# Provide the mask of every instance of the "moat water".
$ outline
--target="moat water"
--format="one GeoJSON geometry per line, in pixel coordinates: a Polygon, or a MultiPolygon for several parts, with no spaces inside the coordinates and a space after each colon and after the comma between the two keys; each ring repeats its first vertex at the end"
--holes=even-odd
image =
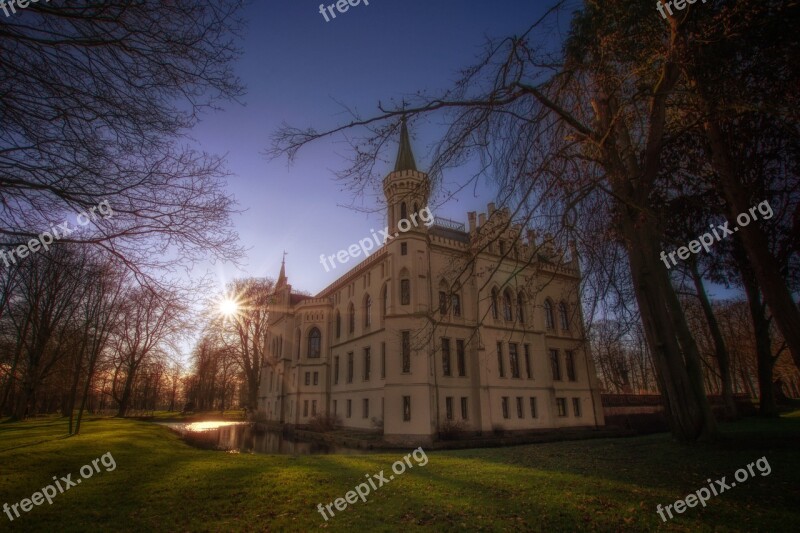
{"type": "Polygon", "coordinates": [[[249,423],[243,422],[221,421],[203,421],[190,423],[180,422],[166,422],[162,424],[179,433],[185,442],[197,448],[219,450],[234,453],[254,453],[303,455],[314,454],[333,454],[352,455],[365,453],[361,451],[323,443],[291,439],[279,432],[255,430],[249,423]]]}

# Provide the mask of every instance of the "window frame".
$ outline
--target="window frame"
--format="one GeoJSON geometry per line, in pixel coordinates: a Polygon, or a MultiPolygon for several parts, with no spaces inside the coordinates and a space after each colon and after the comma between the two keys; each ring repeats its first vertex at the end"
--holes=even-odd
{"type": "Polygon", "coordinates": [[[563,397],[556,398],[557,410],[557,415],[560,419],[568,416],[566,399],[567,398],[563,397]]]}
{"type": "Polygon", "coordinates": [[[546,330],[551,331],[555,331],[555,318],[553,309],[553,305],[549,297],[544,303],[545,326],[546,330]]]}
{"type": "Polygon", "coordinates": [[[451,360],[450,339],[451,338],[443,337],[441,338],[442,360],[442,364],[443,376],[448,377],[452,376],[451,360]]]}
{"type": "Polygon", "coordinates": [[[559,353],[559,349],[550,349],[549,352],[553,381],[563,381],[563,376],[561,370],[559,353]]]}
{"type": "Polygon", "coordinates": [[[575,356],[573,350],[565,350],[565,362],[567,377],[568,381],[573,382],[577,382],[577,377],[575,363],[575,356]]]}
{"type": "Polygon", "coordinates": [[[519,379],[521,377],[519,361],[518,344],[509,342],[509,351],[510,365],[511,377],[519,379]]]}
{"type": "Polygon", "coordinates": [[[497,355],[498,373],[498,377],[503,378],[505,377],[505,370],[504,365],[502,345],[502,341],[497,341],[497,355]]]}
{"type": "Polygon", "coordinates": [[[354,352],[348,352],[347,354],[348,358],[347,363],[347,373],[346,377],[347,377],[346,383],[352,383],[354,375],[354,352]]]}
{"type": "Polygon", "coordinates": [[[411,293],[410,278],[404,278],[400,280],[400,305],[410,305],[411,293]]]}
{"type": "Polygon", "coordinates": [[[463,339],[456,339],[456,349],[457,361],[458,377],[466,377],[466,356],[465,343],[463,339]]]}
{"type": "Polygon", "coordinates": [[[309,330],[308,336],[307,357],[309,359],[317,359],[321,357],[322,347],[322,337],[320,329],[315,326],[309,330]]]}

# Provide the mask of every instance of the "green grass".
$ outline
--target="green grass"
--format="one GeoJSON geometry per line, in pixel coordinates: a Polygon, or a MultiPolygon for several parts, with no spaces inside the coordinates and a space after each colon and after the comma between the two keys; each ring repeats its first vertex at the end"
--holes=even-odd
{"type": "Polygon", "coordinates": [[[143,421],[88,418],[81,436],[65,439],[66,421],[54,417],[0,425],[0,503],[16,503],[51,482],[53,475],[78,477],[78,468],[111,451],[118,467],[112,472],[102,472],[11,522],[0,513],[0,529],[16,531],[304,531],[322,529],[342,531],[514,531],[792,531],[800,521],[798,506],[800,418],[795,415],[768,421],[750,419],[723,427],[725,438],[718,443],[686,446],[673,443],[668,435],[540,444],[504,448],[430,452],[426,467],[416,466],[355,504],[324,523],[315,506],[342,497],[368,475],[384,470],[387,478],[400,453],[354,456],[280,456],[233,454],[192,449],[164,427],[143,421]],[[655,511],[656,504],[669,504],[725,475],[730,483],[735,470],[765,455],[772,469],[770,476],[751,478],[709,501],[707,508],[692,507],[664,525],[655,511]]]}

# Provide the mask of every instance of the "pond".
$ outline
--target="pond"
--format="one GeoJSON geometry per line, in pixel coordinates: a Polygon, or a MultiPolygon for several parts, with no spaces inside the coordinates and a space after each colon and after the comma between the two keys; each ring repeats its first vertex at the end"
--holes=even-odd
{"type": "Polygon", "coordinates": [[[189,423],[161,423],[180,434],[187,443],[198,448],[222,450],[234,453],[255,453],[305,455],[310,454],[333,454],[352,455],[365,453],[363,451],[322,443],[292,439],[279,432],[271,431],[257,431],[249,423],[243,422],[221,421],[205,421],[189,423]]]}

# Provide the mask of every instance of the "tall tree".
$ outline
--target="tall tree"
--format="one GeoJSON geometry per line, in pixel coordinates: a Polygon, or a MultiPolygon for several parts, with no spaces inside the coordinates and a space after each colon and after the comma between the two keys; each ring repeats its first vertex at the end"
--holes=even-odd
{"type": "Polygon", "coordinates": [[[249,278],[232,281],[227,288],[227,293],[236,304],[235,312],[224,315],[217,315],[211,324],[211,330],[216,331],[224,346],[229,347],[245,377],[247,410],[254,413],[258,408],[258,389],[265,352],[269,320],[269,312],[275,282],[265,278],[249,278]]]}
{"type": "Polygon", "coordinates": [[[141,273],[151,267],[206,259],[210,253],[228,259],[241,255],[231,227],[232,198],[223,190],[224,167],[222,159],[187,148],[186,132],[196,123],[202,111],[237,98],[244,90],[233,72],[233,61],[240,55],[235,43],[242,24],[239,16],[242,0],[176,0],[168,2],[132,2],[125,0],[100,0],[87,3],[33,3],[0,24],[0,47],[8,57],[0,65],[0,181],[0,234],[14,247],[67,220],[75,227],[74,216],[106,200],[113,217],[89,216],[92,230],[62,235],[61,242],[82,242],[104,248],[141,273]]]}
{"type": "Polygon", "coordinates": [[[185,320],[187,309],[177,294],[162,293],[158,294],[146,287],[138,287],[127,292],[125,304],[121,310],[119,328],[114,341],[117,360],[114,379],[113,396],[118,405],[117,417],[125,417],[130,405],[138,372],[142,366],[158,353],[163,353],[162,349],[185,333],[187,325],[185,320]]]}

